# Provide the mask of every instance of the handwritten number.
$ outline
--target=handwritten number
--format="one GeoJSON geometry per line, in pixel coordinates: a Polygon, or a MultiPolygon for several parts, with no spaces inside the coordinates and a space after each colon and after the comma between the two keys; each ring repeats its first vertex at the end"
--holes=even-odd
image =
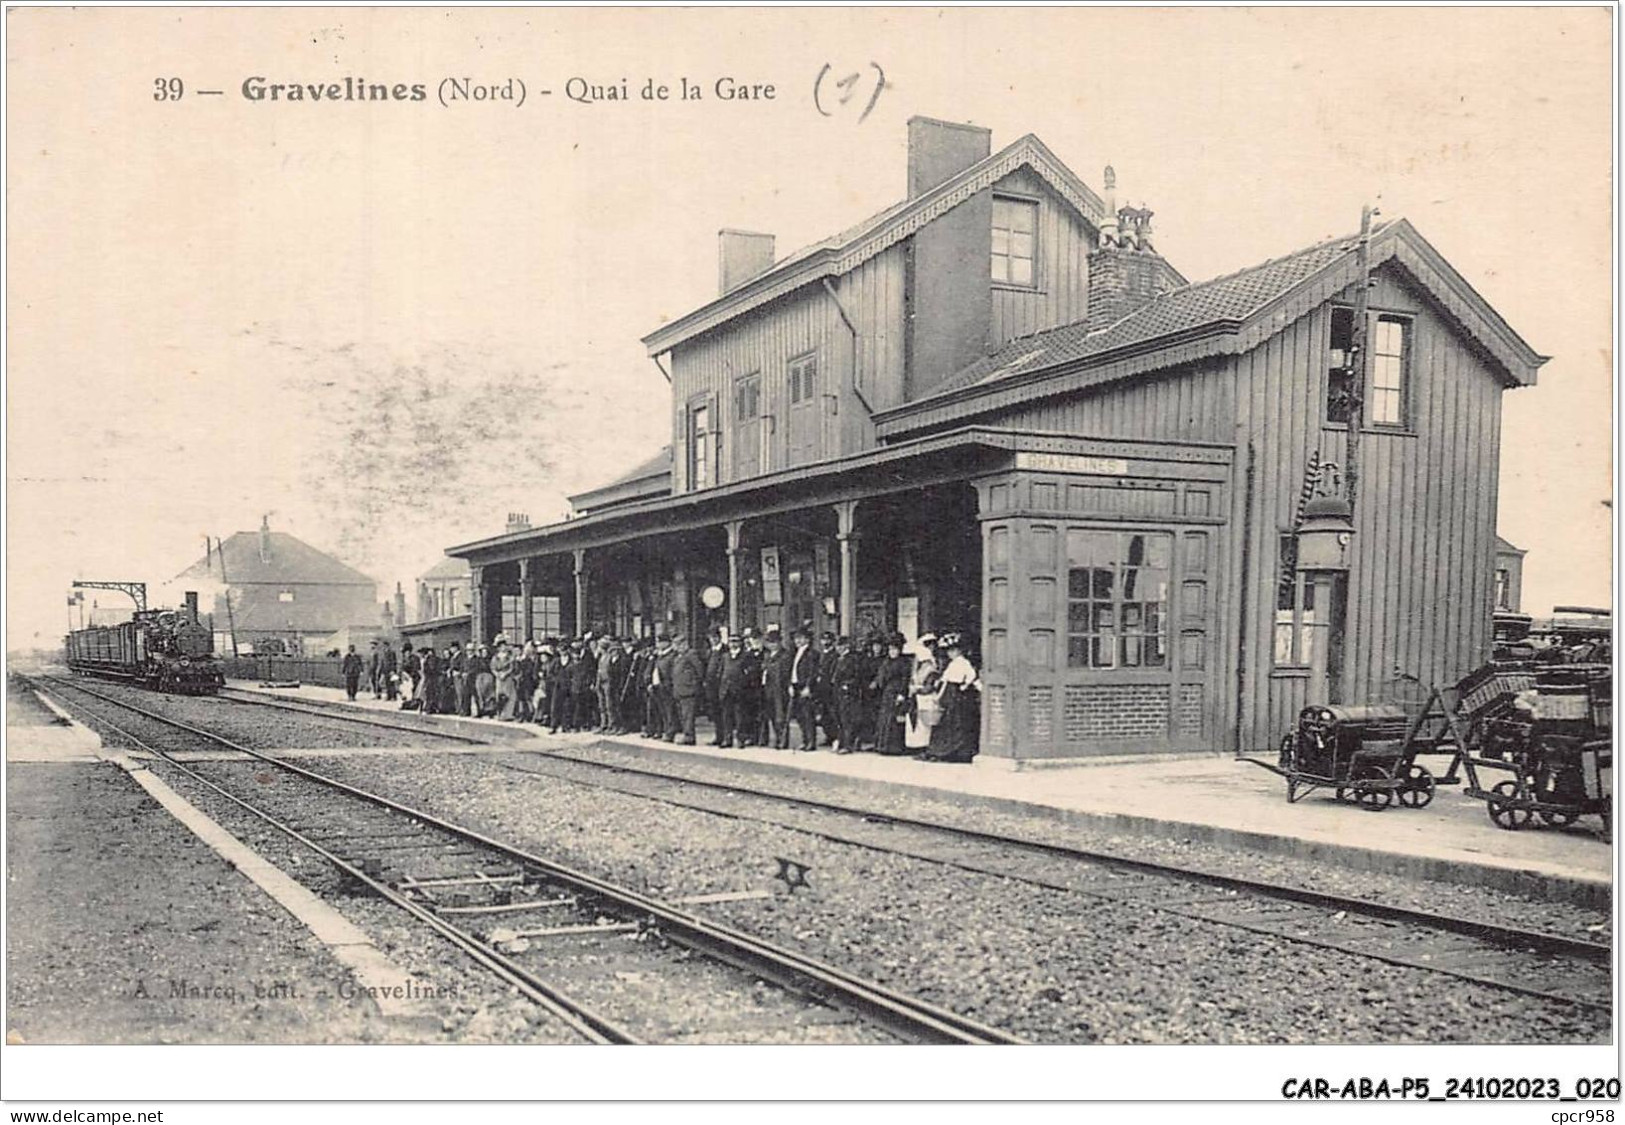
{"type": "MultiPolygon", "coordinates": [[[[833,117],[837,109],[846,107],[857,90],[860,81],[864,76],[862,71],[855,71],[833,82],[838,91],[833,108],[826,107],[824,100],[824,81],[832,72],[832,64],[826,63],[819,71],[814,84],[814,97],[815,107],[822,116],[833,117]]],[[[874,73],[873,91],[857,119],[860,124],[870,115],[886,85],[885,73],[878,63],[872,62],[868,65],[874,73]]]]}
{"type": "Polygon", "coordinates": [[[184,94],[184,84],[180,77],[154,78],[154,87],[153,100],[158,102],[175,101],[181,100],[184,94]]]}

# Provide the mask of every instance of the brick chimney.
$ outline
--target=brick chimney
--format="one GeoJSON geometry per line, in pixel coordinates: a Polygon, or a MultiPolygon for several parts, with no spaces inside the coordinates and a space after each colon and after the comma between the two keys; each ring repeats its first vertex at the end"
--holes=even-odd
{"type": "Polygon", "coordinates": [[[908,160],[908,199],[914,199],[989,156],[991,152],[991,129],[917,116],[909,119],[907,126],[908,160]]]}
{"type": "Polygon", "coordinates": [[[775,235],[731,229],[723,229],[718,232],[719,248],[719,295],[725,294],[768,270],[774,262],[775,248],[775,235]]]}
{"type": "Polygon", "coordinates": [[[1162,294],[1179,287],[1182,283],[1178,275],[1154,248],[1151,220],[1154,212],[1144,207],[1116,206],[1116,172],[1108,165],[1104,174],[1106,216],[1101,225],[1099,245],[1089,258],[1087,325],[1092,330],[1107,327],[1162,294]]]}
{"type": "Polygon", "coordinates": [[[402,584],[397,581],[396,590],[394,596],[395,618],[397,626],[404,626],[407,622],[406,601],[402,584]]]}
{"type": "Polygon", "coordinates": [[[528,514],[516,512],[507,513],[506,533],[514,533],[529,530],[531,525],[528,514]]]}
{"type": "Polygon", "coordinates": [[[262,523],[259,535],[260,542],[259,547],[260,559],[262,563],[268,563],[270,558],[270,534],[268,520],[268,514],[262,516],[262,523]]]}

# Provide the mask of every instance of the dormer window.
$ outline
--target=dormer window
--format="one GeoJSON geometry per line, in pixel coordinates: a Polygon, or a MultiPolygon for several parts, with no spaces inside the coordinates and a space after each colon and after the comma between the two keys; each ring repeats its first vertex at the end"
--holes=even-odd
{"type": "Polygon", "coordinates": [[[994,282],[1029,287],[1035,285],[1036,233],[1038,204],[1034,201],[995,196],[993,202],[991,258],[991,277],[994,282]]]}

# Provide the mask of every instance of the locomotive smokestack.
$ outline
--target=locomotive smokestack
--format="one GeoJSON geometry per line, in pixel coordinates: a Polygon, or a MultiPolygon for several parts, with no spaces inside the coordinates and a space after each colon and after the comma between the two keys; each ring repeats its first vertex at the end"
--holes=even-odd
{"type": "Polygon", "coordinates": [[[197,591],[186,591],[184,597],[185,609],[187,620],[194,624],[199,623],[199,596],[197,591]]]}

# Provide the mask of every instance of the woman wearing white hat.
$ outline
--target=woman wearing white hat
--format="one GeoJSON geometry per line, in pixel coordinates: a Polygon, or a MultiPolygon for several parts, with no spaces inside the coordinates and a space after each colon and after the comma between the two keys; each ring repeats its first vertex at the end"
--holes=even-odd
{"type": "Polygon", "coordinates": [[[964,653],[964,642],[958,633],[950,632],[943,635],[941,643],[949,658],[941,676],[938,691],[940,719],[931,732],[929,749],[920,757],[936,761],[969,763],[978,751],[980,685],[976,670],[964,653]]]}
{"type": "Polygon", "coordinates": [[[911,652],[914,662],[909,689],[912,703],[905,723],[904,736],[905,748],[916,752],[916,757],[930,745],[932,728],[938,719],[938,670],[931,645],[935,640],[934,634],[927,634],[918,640],[911,652]]]}

